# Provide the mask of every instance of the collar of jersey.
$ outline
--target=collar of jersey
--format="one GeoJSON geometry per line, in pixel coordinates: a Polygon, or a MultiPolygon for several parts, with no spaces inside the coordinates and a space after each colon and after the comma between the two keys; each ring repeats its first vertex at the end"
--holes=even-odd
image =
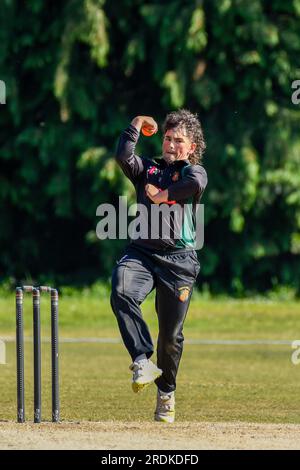
{"type": "Polygon", "coordinates": [[[182,168],[182,167],[190,165],[190,163],[188,159],[186,160],[178,160],[173,162],[169,164],[161,157],[159,158],[155,158],[154,161],[162,168],[172,167],[177,168],[182,168]]]}

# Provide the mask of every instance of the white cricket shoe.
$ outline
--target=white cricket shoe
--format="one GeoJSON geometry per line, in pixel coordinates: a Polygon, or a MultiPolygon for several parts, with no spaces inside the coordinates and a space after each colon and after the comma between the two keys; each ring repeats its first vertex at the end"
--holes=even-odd
{"type": "Polygon", "coordinates": [[[146,387],[152,383],[159,377],[162,375],[162,370],[158,368],[153,362],[148,359],[144,359],[134,362],[129,368],[133,373],[132,384],[132,388],[135,393],[142,391],[146,387]]]}
{"type": "Polygon", "coordinates": [[[154,420],[156,421],[168,423],[173,423],[175,419],[175,392],[167,393],[163,392],[158,389],[157,394],[157,403],[155,412],[154,416],[154,420]]]}

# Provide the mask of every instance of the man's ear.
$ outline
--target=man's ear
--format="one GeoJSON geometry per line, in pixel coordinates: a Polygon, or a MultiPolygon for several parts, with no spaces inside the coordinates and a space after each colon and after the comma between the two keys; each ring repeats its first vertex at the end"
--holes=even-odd
{"type": "Polygon", "coordinates": [[[193,153],[195,150],[197,146],[197,144],[195,143],[191,143],[190,152],[191,153],[193,153]]]}

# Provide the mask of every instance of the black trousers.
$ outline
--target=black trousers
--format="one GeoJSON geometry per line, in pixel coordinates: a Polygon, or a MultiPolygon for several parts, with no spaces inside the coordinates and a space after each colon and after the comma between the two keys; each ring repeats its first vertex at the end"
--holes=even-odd
{"type": "Polygon", "coordinates": [[[135,245],[129,245],[123,256],[118,262],[113,271],[112,281],[111,305],[117,320],[123,341],[133,361],[138,355],[145,354],[149,359],[154,351],[152,339],[147,325],[143,319],[140,306],[148,294],[156,287],[156,293],[155,306],[158,317],[159,330],[157,348],[157,366],[163,370],[163,375],[155,381],[160,390],[168,393],[176,390],[176,378],[183,348],[183,327],[191,297],[193,286],[200,269],[200,265],[195,251],[165,254],[160,252],[153,253],[135,245]]]}

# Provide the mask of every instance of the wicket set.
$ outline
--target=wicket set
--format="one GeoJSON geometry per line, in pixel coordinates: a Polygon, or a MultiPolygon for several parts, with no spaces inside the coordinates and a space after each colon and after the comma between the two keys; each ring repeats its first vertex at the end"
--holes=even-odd
{"type": "Polygon", "coordinates": [[[41,423],[41,334],[40,311],[40,297],[41,293],[50,293],[51,299],[51,352],[52,374],[52,422],[59,422],[60,416],[59,386],[58,330],[58,291],[48,286],[33,287],[35,286],[22,286],[16,288],[16,346],[17,368],[17,421],[21,423],[25,422],[25,395],[24,372],[24,339],[23,316],[23,293],[32,293],[33,305],[33,343],[34,365],[34,423],[41,423]]]}

